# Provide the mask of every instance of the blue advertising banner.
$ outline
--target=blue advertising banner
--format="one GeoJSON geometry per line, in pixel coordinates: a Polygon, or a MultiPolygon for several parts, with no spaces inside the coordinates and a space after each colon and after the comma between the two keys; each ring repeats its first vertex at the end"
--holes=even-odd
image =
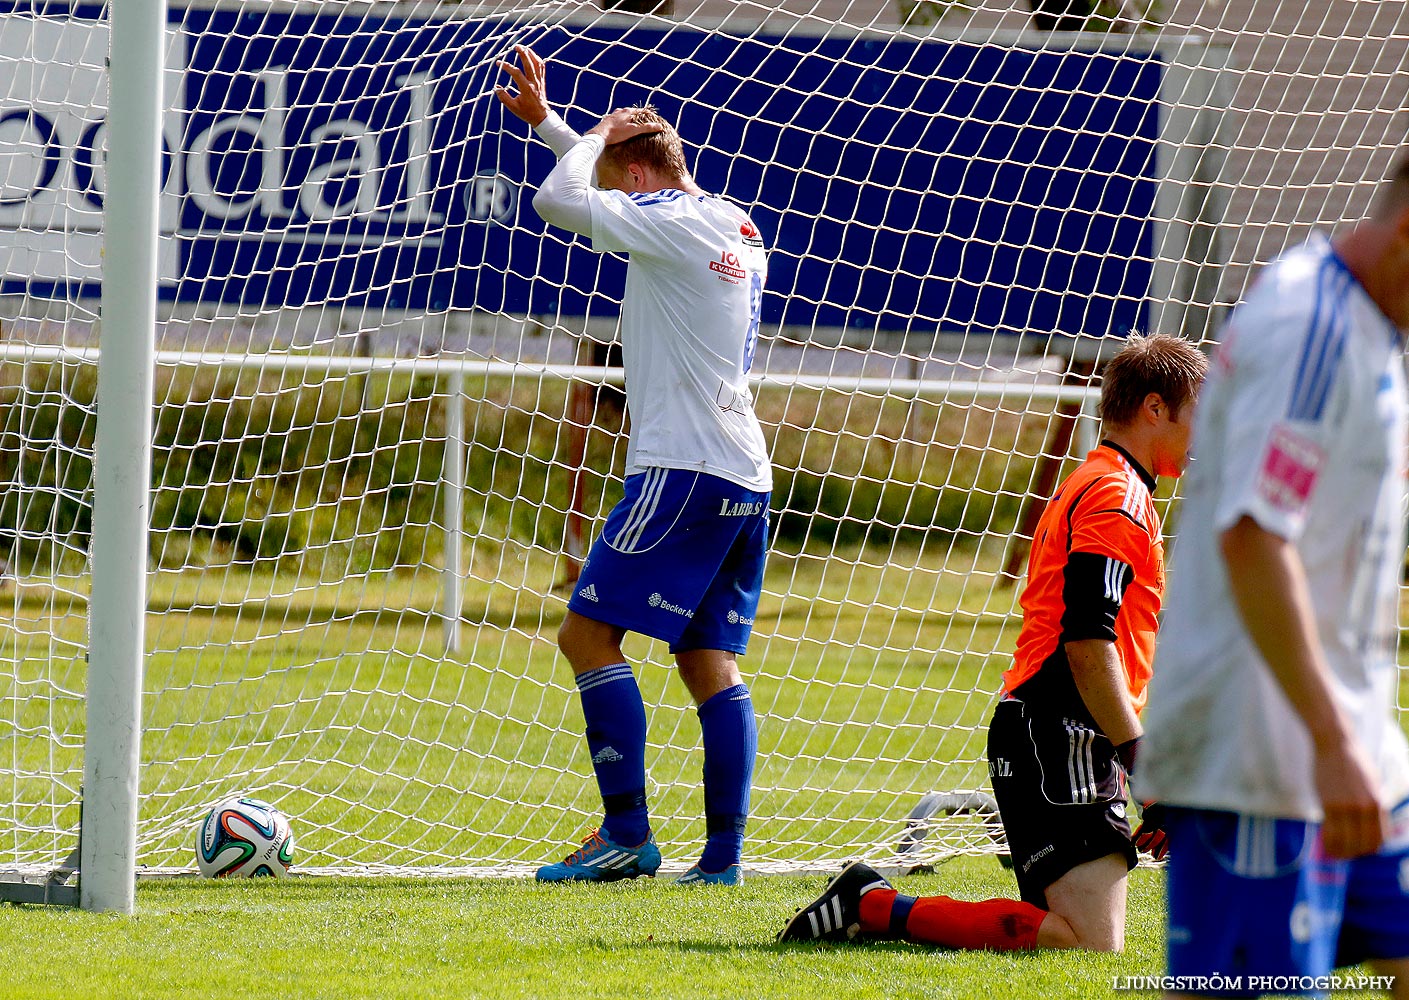
{"type": "MultiPolygon", "coordinates": [[[[579,131],[613,108],[650,101],[677,122],[700,184],[746,205],[772,247],[764,323],[888,330],[1122,335],[1143,325],[1150,278],[1162,60],[1154,52],[1106,53],[1016,48],[935,39],[748,34],[609,18],[589,25],[531,24],[513,18],[428,20],[216,7],[172,10],[175,93],[164,160],[164,224],[175,251],[164,266],[166,298],[277,306],[322,302],[422,310],[478,308],[515,314],[614,315],[624,279],[624,260],[592,254],[585,240],[546,230],[529,203],[554,158],[491,94],[514,42],[530,44],[548,61],[550,97],[579,131]]],[[[96,294],[96,262],[74,274],[74,234],[93,233],[100,217],[103,129],[102,110],[66,117],[24,75],[0,71],[0,140],[37,150],[0,169],[0,291],[31,290],[44,280],[96,294]],[[68,262],[57,262],[19,244],[64,229],[68,262]]],[[[99,8],[11,4],[1,8],[0,51],[26,12],[63,13],[74,51],[93,49],[99,8]]],[[[75,70],[70,83],[91,106],[92,82],[75,70]]]]}

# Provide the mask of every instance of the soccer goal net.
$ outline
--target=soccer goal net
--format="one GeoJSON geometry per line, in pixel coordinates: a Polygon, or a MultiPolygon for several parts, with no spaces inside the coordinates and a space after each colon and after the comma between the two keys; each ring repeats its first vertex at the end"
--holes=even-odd
{"type": "MultiPolygon", "coordinates": [[[[626,262],[542,224],[529,201],[554,159],[491,95],[514,44],[530,45],[548,61],[549,99],[580,132],[612,108],[650,102],[678,124],[699,183],[746,206],[772,249],[753,376],[776,475],[768,574],[744,670],[759,714],[760,749],[746,859],[765,870],[810,869],[859,855],[927,864],[957,853],[997,852],[984,758],[986,724],[1013,645],[1028,520],[1069,458],[1094,442],[1098,365],[1130,331],[1163,330],[1205,341],[1254,268],[1309,231],[1359,217],[1398,146],[1403,23],[1345,2],[1301,14],[1274,2],[1094,5],[1091,18],[1041,19],[1017,2],[676,2],[672,16],[637,16],[574,3],[172,2],[166,37],[147,634],[140,775],[139,860],[150,869],[193,868],[194,829],[212,803],[241,792],[274,802],[292,818],[303,870],[513,871],[556,858],[594,825],[599,809],[575,686],[553,640],[583,552],[621,491],[628,422],[614,350],[626,262]],[[917,826],[906,819],[923,799],[935,813],[917,826]]],[[[80,823],[101,288],[128,234],[106,231],[108,8],[97,4],[0,0],[0,837],[0,866],[54,864],[73,849],[80,823]]],[[[626,643],[648,705],[650,804],[668,863],[687,866],[703,841],[698,722],[663,644],[633,636],[626,643]]]]}

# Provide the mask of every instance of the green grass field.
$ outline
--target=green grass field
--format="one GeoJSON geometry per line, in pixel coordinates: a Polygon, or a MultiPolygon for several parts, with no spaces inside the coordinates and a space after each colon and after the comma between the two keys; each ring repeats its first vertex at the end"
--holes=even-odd
{"type": "MultiPolygon", "coordinates": [[[[823,878],[777,876],[750,880],[741,888],[680,889],[661,879],[602,886],[541,886],[518,880],[303,879],[280,882],[213,883],[184,879],[142,885],[133,919],[26,907],[0,908],[0,936],[9,957],[0,997],[49,998],[287,997],[309,1000],[490,997],[754,1000],[758,998],[1081,998],[1108,995],[1113,976],[1157,973],[1161,968],[1160,875],[1143,869],[1134,875],[1129,941],[1125,955],[1043,954],[1001,955],[949,952],[905,944],[777,945],[772,939],[794,908],[821,889],[823,878]]],[[[899,887],[914,893],[950,892],[975,898],[1014,893],[1010,875],[991,859],[964,859],[942,867],[937,874],[902,879],[899,887]]]]}
{"type": "MultiPolygon", "coordinates": [[[[552,640],[565,605],[560,591],[549,594],[558,567],[545,553],[504,547],[495,554],[477,550],[466,600],[466,642],[458,654],[443,651],[439,623],[424,612],[436,607],[435,575],[387,574],[331,584],[305,584],[233,570],[156,576],[149,625],[143,748],[141,860],[152,867],[190,866],[191,830],[212,802],[237,791],[272,799],[294,819],[303,866],[538,864],[584,836],[599,807],[583,745],[577,694],[552,640]]],[[[774,554],[750,656],[743,661],[761,723],[752,837],[754,861],[805,865],[892,844],[917,796],[933,788],[975,788],[984,784],[983,729],[1005,659],[1015,594],[990,585],[996,556],[916,550],[820,557],[805,551],[774,554]]],[[[64,837],[44,834],[39,819],[65,831],[75,818],[62,792],[81,775],[84,622],[81,600],[40,592],[21,595],[15,626],[0,636],[0,655],[17,666],[0,741],[17,802],[30,803],[31,816],[0,817],[0,838],[18,858],[64,848],[64,837]]],[[[700,844],[698,723],[661,644],[633,637],[627,642],[648,704],[652,809],[669,860],[687,865],[700,844]]],[[[957,826],[954,847],[984,834],[957,826]]]]}
{"type": "MultiPolygon", "coordinates": [[[[192,830],[206,803],[233,791],[258,791],[294,816],[300,865],[526,866],[557,858],[589,827],[597,807],[570,681],[550,639],[563,610],[560,596],[544,597],[557,570],[550,560],[505,548],[476,550],[466,604],[467,643],[457,655],[440,649],[433,577],[389,574],[335,584],[303,583],[233,571],[156,576],[149,632],[141,855],[147,865],[190,867],[192,830]]],[[[896,943],[782,948],[771,941],[786,917],[821,888],[821,876],[755,876],[741,890],[679,890],[665,879],[602,887],[543,887],[522,879],[310,877],[279,882],[211,883],[189,878],[143,880],[134,919],[23,906],[0,906],[0,936],[6,956],[0,998],[325,997],[684,997],[1088,997],[1109,995],[1114,978],[1162,970],[1161,872],[1142,868],[1133,875],[1127,950],[1122,956],[957,954],[896,943]]],[[[829,869],[848,856],[883,856],[922,790],[983,785],[975,764],[991,695],[1011,645],[1015,591],[991,586],[1001,552],[960,548],[833,553],[779,552],[772,561],[753,654],[745,663],[762,721],[751,860],[829,869]]],[[[14,595],[15,614],[0,626],[0,651],[13,668],[0,747],[16,806],[0,836],[14,861],[66,849],[72,812],[45,774],[72,783],[81,771],[83,600],[36,587],[14,595]]],[[[657,644],[632,641],[651,715],[652,801],[668,862],[681,869],[699,848],[697,728],[657,644]]],[[[1012,877],[991,857],[963,857],[900,884],[903,891],[975,898],[1016,894],[1012,877]]],[[[945,838],[951,846],[984,842],[975,824],[957,824],[945,838]]]]}
{"type": "MultiPolygon", "coordinates": [[[[138,890],[139,916],[129,918],[25,906],[0,907],[0,937],[7,955],[0,997],[28,1000],[164,1000],[183,997],[288,998],[295,1000],[431,1000],[435,998],[531,998],[535,1000],[890,1000],[896,998],[1079,1000],[1126,995],[1112,990],[1116,978],[1163,973],[1162,871],[1141,868],[1132,874],[1126,951],[1118,956],[1065,952],[1003,954],[955,952],[896,942],[780,946],[772,940],[795,907],[820,892],[824,878],[775,876],[752,879],[740,888],[679,888],[662,879],[604,885],[543,886],[517,879],[366,879],[316,878],[222,882],[174,879],[143,883],[138,890]]],[[[936,873],[897,879],[897,888],[912,894],[945,893],[969,899],[1016,895],[1012,877],[991,858],[964,858],[940,867],[936,873]]]]}

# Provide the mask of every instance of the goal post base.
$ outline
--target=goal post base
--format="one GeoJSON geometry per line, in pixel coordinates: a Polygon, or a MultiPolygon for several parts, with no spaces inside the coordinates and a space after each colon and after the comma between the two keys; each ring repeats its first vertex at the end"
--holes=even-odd
{"type": "Polygon", "coordinates": [[[1011,868],[1012,864],[996,801],[990,793],[980,790],[963,791],[932,791],[923,795],[907,817],[905,829],[894,848],[894,856],[891,863],[900,875],[933,870],[934,865],[920,854],[921,846],[939,820],[953,816],[972,815],[980,822],[989,839],[1002,850],[997,857],[1004,868],[1011,868]]]}
{"type": "Polygon", "coordinates": [[[23,904],[63,906],[77,908],[80,904],[79,887],[76,880],[74,885],[66,884],[78,874],[81,844],[57,867],[50,870],[33,873],[0,870],[0,902],[23,904]]]}

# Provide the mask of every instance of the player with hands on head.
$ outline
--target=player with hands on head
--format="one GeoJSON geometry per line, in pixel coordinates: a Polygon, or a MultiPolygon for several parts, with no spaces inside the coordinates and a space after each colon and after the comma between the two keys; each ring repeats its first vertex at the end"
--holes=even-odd
{"type": "Polygon", "coordinates": [[[1179,337],[1132,337],[1104,368],[1101,392],[1102,441],[1058,488],[1039,521],[1029,558],[1028,577],[1021,599],[1023,623],[989,730],[988,755],[991,780],[1022,898],[963,901],[944,896],[914,898],[901,895],[862,861],[844,868],[816,901],[800,910],[778,936],[780,940],[845,940],[855,937],[904,939],[954,948],[1008,950],[1048,947],[1119,951],[1124,943],[1127,873],[1137,863],[1137,847],[1161,858],[1168,847],[1157,803],[1148,805],[1140,828],[1133,836],[1127,812],[1129,777],[1140,769],[1141,725],[1164,586],[1162,529],[1152,496],[1158,476],[1178,478],[1186,468],[1195,402],[1207,367],[1203,354],[1179,337]]]}
{"type": "Polygon", "coordinates": [[[590,238],[593,250],[629,255],[620,329],[632,432],[628,441],[625,490],[587,556],[558,635],[559,646],[573,670],[584,716],[587,742],[605,813],[600,828],[562,862],[539,868],[541,881],[604,881],[655,875],[662,859],[652,833],[646,796],[646,712],[640,690],[620,646],[628,630],[666,641],[698,712],[704,751],[705,848],[697,863],[676,881],[685,884],[738,884],[757,741],[753,704],[736,662],[747,646],[760,596],[767,545],[771,466],[747,379],[758,334],[767,256],[759,232],[742,208],[702,190],[690,175],[677,131],[652,108],[616,109],[581,137],[548,107],[545,61],[525,46],[517,47],[519,65],[500,63],[515,87],[495,91],[504,108],[533,127],[559,159],[532,202],[547,223],[590,238]]]}
{"type": "Polygon", "coordinates": [[[1147,719],[1149,749],[1136,780],[1137,790],[1166,802],[1175,846],[1168,869],[1168,972],[1189,984],[1216,972],[1244,980],[1243,997],[1274,991],[1267,980],[1292,977],[1310,994],[1333,967],[1369,961],[1378,973],[1396,976],[1395,996],[1409,997],[1409,753],[1397,710],[1400,582],[1403,575],[1407,413],[1403,332],[1409,325],[1409,158],[1402,158],[1393,176],[1377,193],[1368,217],[1333,238],[1316,234],[1266,266],[1222,330],[1193,434],[1198,461],[1187,485],[1170,597],[1147,719]]]}

